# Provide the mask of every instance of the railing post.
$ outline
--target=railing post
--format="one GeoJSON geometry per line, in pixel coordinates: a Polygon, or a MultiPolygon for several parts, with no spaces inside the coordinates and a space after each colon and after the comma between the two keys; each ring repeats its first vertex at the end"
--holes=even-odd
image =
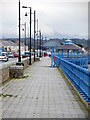
{"type": "Polygon", "coordinates": [[[75,49],[74,51],[74,56],[75,54],[75,49]]]}
{"type": "Polygon", "coordinates": [[[53,67],[53,47],[51,47],[51,67],[53,67]]]}
{"type": "Polygon", "coordinates": [[[79,50],[77,50],[77,55],[79,55],[79,50]]]}
{"type": "Polygon", "coordinates": [[[89,70],[88,77],[88,87],[89,85],[88,90],[88,99],[90,103],[90,72],[89,70]]]}
{"type": "MultiPolygon", "coordinates": [[[[59,66],[66,75],[77,89],[78,91],[79,89],[80,94],[81,92],[83,96],[85,96],[84,100],[85,98],[87,101],[85,102],[90,102],[90,71],[86,70],[88,69],[81,68],[81,67],[70,62],[64,59],[57,56],[56,55],[56,60],[55,64],[59,66]]],[[[83,61],[83,58],[80,58],[81,62],[81,66],[83,66],[82,62],[85,62],[85,58],[83,61]]]]}
{"type": "Polygon", "coordinates": [[[69,48],[68,50],[68,59],[69,57],[69,48]]]}
{"type": "Polygon", "coordinates": [[[59,49],[58,51],[58,56],[59,54],[59,49]]]}
{"type": "Polygon", "coordinates": [[[63,57],[63,48],[62,50],[62,59],[63,57]]]}
{"type": "Polygon", "coordinates": [[[86,58],[86,61],[84,57],[85,62],[85,66],[88,70],[88,58],[86,58]]]}

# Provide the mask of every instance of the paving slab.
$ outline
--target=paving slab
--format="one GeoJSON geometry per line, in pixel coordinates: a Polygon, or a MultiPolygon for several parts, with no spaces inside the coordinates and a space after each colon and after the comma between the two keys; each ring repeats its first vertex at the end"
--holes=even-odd
{"type": "Polygon", "coordinates": [[[2,99],[0,99],[0,103],[2,103],[2,117],[5,118],[86,118],[87,116],[83,109],[81,109],[80,105],[79,105],[64,79],[62,78],[61,74],[56,67],[52,68],[50,66],[50,59],[49,57],[45,57],[40,60],[41,61],[36,62],[27,68],[25,69],[24,74],[25,77],[20,79],[13,79],[8,82],[1,87],[3,93],[9,95],[13,95],[10,97],[11,96],[2,97],[2,99]]]}

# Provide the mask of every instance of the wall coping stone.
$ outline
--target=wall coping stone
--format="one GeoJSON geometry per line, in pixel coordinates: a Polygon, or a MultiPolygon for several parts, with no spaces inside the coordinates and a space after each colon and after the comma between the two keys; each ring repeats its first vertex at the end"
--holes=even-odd
{"type": "Polygon", "coordinates": [[[14,66],[10,66],[10,69],[23,69],[25,67],[17,65],[12,65],[14,66]]]}

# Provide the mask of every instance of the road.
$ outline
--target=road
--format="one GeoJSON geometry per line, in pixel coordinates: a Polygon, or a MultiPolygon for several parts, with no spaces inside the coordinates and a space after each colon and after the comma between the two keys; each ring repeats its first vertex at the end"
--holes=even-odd
{"type": "MultiPolygon", "coordinates": [[[[18,62],[18,58],[8,58],[10,59],[6,62],[4,62],[0,61],[0,68],[1,68],[6,65],[10,64],[12,62],[18,62]]],[[[21,58],[21,62],[22,60],[23,59],[25,58],[21,58]]],[[[33,56],[33,55],[32,54],[32,56],[33,56]]]]}
{"type": "Polygon", "coordinates": [[[0,69],[3,65],[11,63],[13,61],[18,61],[18,58],[9,58],[9,61],[5,62],[0,61],[0,69]]]}

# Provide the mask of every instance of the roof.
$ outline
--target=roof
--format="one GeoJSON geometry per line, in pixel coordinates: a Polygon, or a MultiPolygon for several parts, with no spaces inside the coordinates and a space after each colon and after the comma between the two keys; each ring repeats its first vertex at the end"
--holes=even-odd
{"type": "Polygon", "coordinates": [[[69,40],[64,40],[67,41],[72,41],[68,39],[69,40]]]}
{"type": "Polygon", "coordinates": [[[1,42],[0,45],[1,48],[3,46],[1,42]]]}
{"type": "Polygon", "coordinates": [[[61,45],[59,41],[55,40],[51,40],[47,41],[47,42],[43,44],[43,47],[56,47],[61,45]]]}
{"type": "Polygon", "coordinates": [[[0,44],[2,44],[2,46],[16,46],[14,42],[10,41],[8,41],[0,40],[0,44]]]}
{"type": "Polygon", "coordinates": [[[73,43],[71,44],[65,44],[58,47],[56,49],[60,50],[64,49],[65,50],[81,50],[82,48],[73,43]]]}
{"type": "MultiPolygon", "coordinates": [[[[3,46],[18,46],[19,44],[19,43],[15,43],[9,40],[8,41],[0,40],[0,45],[3,46]]],[[[20,42],[21,47],[22,46],[24,46],[23,43],[20,42]]]]}

